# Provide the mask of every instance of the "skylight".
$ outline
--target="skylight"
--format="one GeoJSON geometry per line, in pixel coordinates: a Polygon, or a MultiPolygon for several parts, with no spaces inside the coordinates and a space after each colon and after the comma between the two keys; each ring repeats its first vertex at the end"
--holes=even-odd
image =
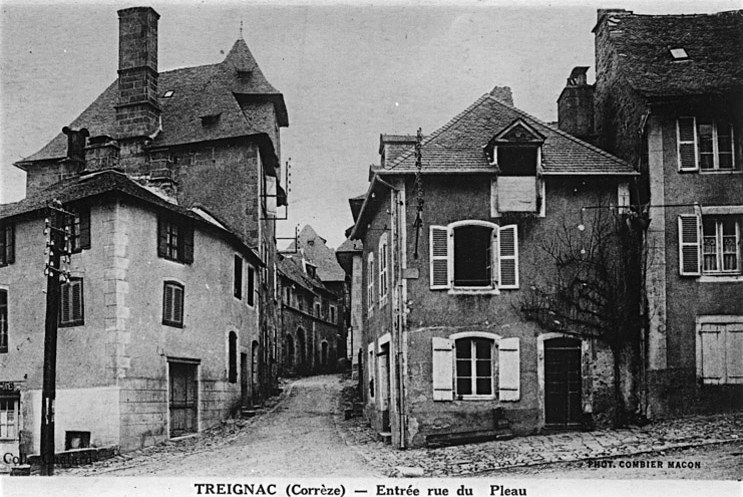
{"type": "Polygon", "coordinates": [[[674,60],[684,60],[689,58],[688,54],[684,48],[671,48],[670,52],[674,60]]]}
{"type": "Polygon", "coordinates": [[[169,98],[173,96],[174,92],[173,90],[168,90],[164,93],[163,98],[169,98]]]}

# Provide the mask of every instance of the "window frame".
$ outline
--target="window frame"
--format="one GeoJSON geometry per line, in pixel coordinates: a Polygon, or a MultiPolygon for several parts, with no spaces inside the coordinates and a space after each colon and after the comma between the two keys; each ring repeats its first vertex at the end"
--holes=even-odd
{"type": "Polygon", "coordinates": [[[473,333],[456,334],[451,336],[453,347],[453,351],[452,355],[453,361],[453,394],[455,400],[498,400],[498,384],[497,379],[498,369],[498,364],[497,360],[499,336],[492,334],[471,332],[473,333]],[[477,339],[489,341],[490,347],[490,386],[491,394],[483,394],[477,393],[477,382],[478,378],[476,368],[478,359],[476,355],[477,350],[476,343],[477,339]],[[470,382],[471,390],[476,393],[466,394],[459,394],[457,390],[459,377],[457,368],[459,361],[457,343],[469,340],[471,356],[469,359],[471,371],[470,382]]]}
{"type": "Polygon", "coordinates": [[[724,243],[723,224],[727,216],[709,215],[703,215],[701,218],[701,262],[702,274],[711,276],[722,275],[734,275],[741,274],[741,225],[740,216],[729,216],[734,224],[735,232],[735,269],[728,270],[724,269],[724,257],[726,254],[724,251],[724,243]],[[713,221],[715,225],[715,257],[717,268],[713,270],[705,269],[705,239],[709,238],[704,231],[705,218],[709,221],[713,221]]]}
{"type": "Polygon", "coordinates": [[[89,206],[70,209],[72,214],[67,216],[66,223],[70,230],[69,237],[71,253],[78,253],[91,248],[91,233],[90,210],[89,206]]]}
{"type": "Polygon", "coordinates": [[[165,280],[163,283],[163,294],[162,317],[162,324],[168,326],[183,328],[185,319],[185,285],[179,281],[171,280],[165,280]],[[168,288],[171,288],[180,290],[180,306],[181,310],[180,317],[180,321],[176,320],[175,309],[175,293],[171,297],[171,301],[173,305],[169,312],[167,304],[167,296],[168,288]]]}
{"type": "Polygon", "coordinates": [[[378,260],[379,271],[378,275],[379,279],[379,295],[378,302],[380,309],[386,304],[388,299],[389,281],[389,265],[387,233],[383,233],[380,237],[379,244],[379,262],[378,260]]]}
{"type": "Polygon", "coordinates": [[[8,426],[12,426],[15,432],[11,435],[2,436],[2,426],[0,426],[0,440],[7,441],[18,440],[20,429],[20,395],[16,394],[6,395],[0,397],[0,401],[9,403],[9,405],[12,405],[12,409],[0,409],[0,420],[2,417],[2,412],[13,412],[13,417],[12,424],[7,421],[8,418],[6,414],[4,425],[7,431],[8,426]]]}
{"type": "Polygon", "coordinates": [[[376,277],[374,252],[369,252],[367,256],[367,305],[368,315],[372,315],[375,303],[374,298],[374,290],[376,277]]]}
{"type": "Polygon", "coordinates": [[[68,281],[60,284],[60,292],[58,316],[58,327],[69,327],[82,326],[85,324],[84,319],[84,286],[82,277],[71,277],[68,281]],[[75,317],[74,296],[74,287],[80,286],[79,295],[79,317],[75,317]],[[64,304],[65,298],[69,299],[70,316],[64,316],[64,304]],[[65,292],[69,292],[69,295],[65,296],[65,292]]]}
{"type": "Polygon", "coordinates": [[[250,264],[246,264],[247,268],[247,281],[246,300],[246,304],[250,307],[255,307],[255,282],[256,272],[254,267],[250,264]]]}
{"type": "Polygon", "coordinates": [[[228,366],[227,370],[228,382],[233,384],[237,383],[238,377],[238,347],[239,339],[236,331],[233,330],[228,332],[227,338],[228,342],[227,344],[228,366]]]}
{"type": "Polygon", "coordinates": [[[167,260],[184,264],[189,264],[193,263],[194,247],[194,228],[192,223],[185,220],[179,219],[173,215],[168,215],[162,214],[158,216],[157,249],[158,256],[167,260]]]}
{"type": "Polygon", "coordinates": [[[0,222],[0,268],[15,263],[15,224],[8,222],[0,222]]]}
{"type": "MultiPolygon", "coordinates": [[[[676,132],[677,166],[679,172],[718,173],[723,173],[740,172],[736,159],[735,134],[735,124],[731,121],[725,121],[713,118],[698,118],[698,116],[690,116],[678,116],[676,119],[676,132]],[[712,127],[712,152],[713,164],[711,168],[702,166],[699,128],[700,124],[700,119],[705,124],[709,123],[712,127]],[[720,167],[720,159],[719,128],[723,125],[728,126],[730,134],[730,149],[729,154],[731,158],[731,167],[720,167]],[[685,145],[689,145],[693,146],[694,152],[694,166],[684,167],[682,163],[681,148],[685,145]],[[693,135],[693,140],[681,140],[681,120],[691,120],[693,135]]],[[[726,156],[729,152],[723,152],[726,156]]]]}
{"type": "Polygon", "coordinates": [[[233,295],[237,300],[242,300],[243,296],[243,265],[244,265],[242,257],[238,254],[234,254],[233,261],[233,295]]]}

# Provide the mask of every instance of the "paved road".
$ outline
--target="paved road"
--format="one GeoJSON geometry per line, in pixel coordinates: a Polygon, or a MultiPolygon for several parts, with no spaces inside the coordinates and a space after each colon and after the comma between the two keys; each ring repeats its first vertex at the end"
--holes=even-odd
{"type": "Polygon", "coordinates": [[[232,437],[214,437],[205,443],[201,440],[195,450],[175,444],[169,447],[152,451],[145,450],[128,460],[115,461],[59,472],[76,476],[250,476],[283,477],[293,476],[314,477],[322,476],[367,477],[377,476],[352,448],[346,445],[339,435],[336,425],[342,416],[339,410],[338,399],[342,385],[338,376],[327,375],[300,379],[289,387],[288,396],[272,410],[256,418],[247,426],[238,430],[232,437]]]}

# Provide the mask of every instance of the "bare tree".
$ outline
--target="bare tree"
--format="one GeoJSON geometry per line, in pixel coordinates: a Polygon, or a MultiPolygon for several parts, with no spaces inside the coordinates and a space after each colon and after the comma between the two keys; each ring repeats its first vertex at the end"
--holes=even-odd
{"type": "Polygon", "coordinates": [[[564,223],[553,238],[544,242],[542,248],[555,263],[557,270],[554,277],[541,286],[532,286],[520,302],[520,310],[526,318],[537,322],[546,329],[600,340],[608,346],[613,356],[615,414],[614,426],[626,425],[629,414],[634,413],[638,407],[637,374],[641,367],[641,350],[643,325],[644,269],[643,231],[647,226],[647,216],[633,211],[622,212],[612,207],[583,208],[580,225],[564,223]]]}

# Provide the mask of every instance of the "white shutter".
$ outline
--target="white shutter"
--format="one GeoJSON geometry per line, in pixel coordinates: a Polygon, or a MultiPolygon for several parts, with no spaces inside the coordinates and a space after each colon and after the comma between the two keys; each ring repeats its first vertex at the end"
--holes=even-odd
{"type": "Polygon", "coordinates": [[[725,325],[703,324],[700,332],[701,346],[701,369],[703,382],[707,384],[720,384],[724,382],[725,368],[724,331],[725,325]]]}
{"type": "Polygon", "coordinates": [[[682,171],[694,171],[699,169],[698,162],[696,136],[696,126],[694,117],[682,117],[677,120],[677,141],[678,169],[682,171]]]}
{"type": "Polygon", "coordinates": [[[520,400],[520,347],[519,338],[504,338],[498,341],[498,369],[499,391],[499,400],[504,401],[516,401],[520,400]]]}
{"type": "Polygon", "coordinates": [[[449,338],[432,337],[432,369],[433,401],[449,401],[453,400],[453,359],[452,342],[449,338]]]}
{"type": "Polygon", "coordinates": [[[727,383],[739,384],[743,384],[743,324],[728,324],[726,330],[726,361],[727,383]]]}
{"type": "Polygon", "coordinates": [[[430,226],[430,289],[445,289],[451,286],[450,280],[449,257],[450,253],[449,246],[449,235],[450,231],[444,226],[430,226]]]}
{"type": "Polygon", "coordinates": [[[679,271],[681,275],[693,276],[697,276],[701,274],[700,265],[701,261],[700,224],[700,217],[695,214],[690,214],[686,215],[679,215],[678,222],[679,248],[679,271]]]}
{"type": "Polygon", "coordinates": [[[498,266],[499,274],[498,276],[499,288],[508,289],[515,289],[519,288],[518,264],[518,238],[516,225],[509,225],[500,228],[497,239],[498,253],[498,266]]]}

